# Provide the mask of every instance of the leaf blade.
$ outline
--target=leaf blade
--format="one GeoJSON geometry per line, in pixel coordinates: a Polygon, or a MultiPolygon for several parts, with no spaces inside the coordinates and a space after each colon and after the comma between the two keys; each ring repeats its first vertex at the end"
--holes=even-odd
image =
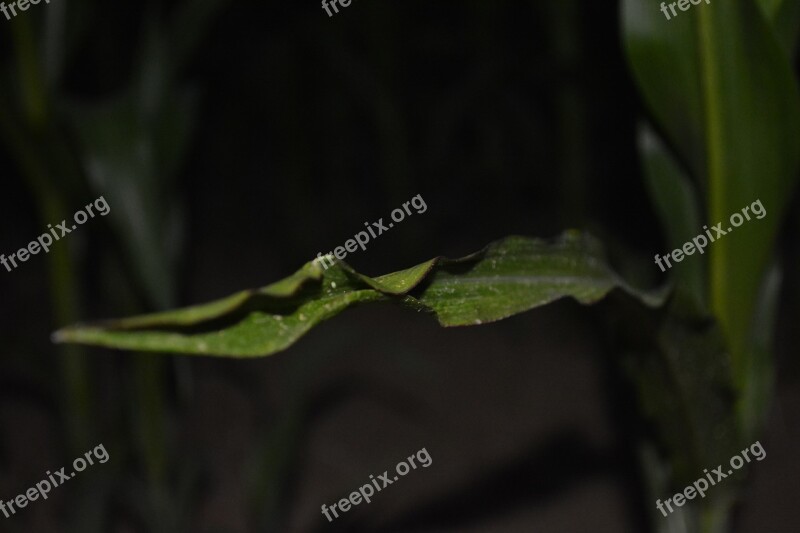
{"type": "Polygon", "coordinates": [[[709,303],[730,345],[734,374],[740,389],[746,389],[746,370],[752,347],[752,321],[758,293],[788,201],[796,184],[800,162],[800,94],[787,54],[778,41],[777,32],[755,0],[738,0],[700,5],[668,22],[650,2],[643,0],[624,0],[623,13],[627,54],[636,80],[664,135],[705,195],[706,221],[709,227],[721,222],[723,231],[731,227],[729,217],[759,200],[770,214],[761,220],[752,220],[710,245],[709,303]]]}
{"type": "Polygon", "coordinates": [[[85,344],[122,349],[231,357],[259,357],[273,354],[288,348],[315,326],[352,306],[380,301],[389,302],[434,313],[443,326],[462,326],[496,321],[551,302],[559,298],[571,297],[584,304],[595,303],[617,287],[650,306],[662,305],[666,296],[663,291],[649,293],[635,290],[616,275],[606,263],[599,243],[589,236],[568,231],[554,243],[522,237],[510,237],[492,244],[479,252],[460,259],[435,258],[409,269],[374,278],[360,274],[344,263],[338,262],[326,270],[315,262],[308,263],[293,275],[265,288],[240,292],[214,302],[179,310],[105,322],[97,325],[72,326],[54,333],[53,341],[85,344]]]}

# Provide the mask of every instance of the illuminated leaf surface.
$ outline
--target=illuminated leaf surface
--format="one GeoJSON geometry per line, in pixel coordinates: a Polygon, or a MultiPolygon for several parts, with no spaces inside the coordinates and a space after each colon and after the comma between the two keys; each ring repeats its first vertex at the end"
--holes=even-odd
{"type": "Polygon", "coordinates": [[[620,288],[651,307],[663,304],[664,292],[646,293],[632,289],[608,267],[599,244],[590,236],[568,231],[556,242],[520,237],[510,237],[492,244],[478,253],[456,260],[436,258],[406,270],[374,278],[357,273],[345,263],[338,262],[326,270],[315,262],[308,263],[292,276],[260,289],[244,291],[211,303],[177,310],[89,325],[71,326],[54,334],[54,340],[124,349],[235,357],[265,356],[286,349],[316,325],[353,305],[379,301],[396,303],[413,309],[433,312],[443,326],[475,325],[499,320],[565,297],[571,297],[584,304],[596,302],[615,288],[620,288]]]}

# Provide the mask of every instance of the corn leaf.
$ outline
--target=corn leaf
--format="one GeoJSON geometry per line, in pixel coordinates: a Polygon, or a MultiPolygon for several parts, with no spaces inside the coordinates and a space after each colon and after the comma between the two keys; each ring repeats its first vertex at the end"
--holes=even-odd
{"type": "Polygon", "coordinates": [[[443,326],[475,325],[499,320],[568,296],[584,304],[594,303],[617,287],[649,306],[660,306],[665,299],[666,291],[644,292],[633,289],[609,268],[596,239],[576,232],[568,232],[554,242],[522,237],[510,237],[494,243],[479,252],[458,260],[436,258],[406,270],[374,278],[359,274],[340,260],[325,270],[317,261],[308,263],[293,275],[266,287],[244,291],[208,304],[92,325],[77,325],[57,331],[53,337],[56,342],[78,343],[122,349],[234,357],[256,357],[269,355],[286,349],[316,325],[354,305],[380,301],[393,302],[417,310],[432,312],[443,326]]]}
{"type": "Polygon", "coordinates": [[[756,4],[756,0],[730,0],[701,3],[668,19],[651,0],[623,0],[623,14],[626,49],[637,82],[668,145],[674,149],[676,159],[684,163],[705,200],[705,222],[710,227],[720,222],[724,231],[731,227],[730,216],[759,199],[767,211],[766,217],[745,223],[709,246],[709,303],[730,348],[732,371],[745,404],[749,402],[748,372],[753,368],[754,312],[779,228],[795,185],[800,161],[800,97],[787,52],[779,40],[780,31],[772,25],[776,20],[767,16],[775,10],[790,9],[793,1],[756,4]]]}

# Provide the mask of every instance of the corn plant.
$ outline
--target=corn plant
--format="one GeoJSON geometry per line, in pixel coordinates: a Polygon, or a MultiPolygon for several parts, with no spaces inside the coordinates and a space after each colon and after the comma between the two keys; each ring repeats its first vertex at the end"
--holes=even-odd
{"type": "MultiPolygon", "coordinates": [[[[772,394],[773,370],[772,339],[781,275],[775,244],[798,173],[800,132],[800,96],[791,65],[800,8],[798,0],[719,0],[667,20],[652,0],[622,0],[623,40],[632,73],[647,107],[638,138],[643,176],[670,248],[679,249],[709,228],[758,201],[767,215],[747,223],[670,268],[663,286],[646,290],[633,287],[610,267],[600,241],[586,233],[568,229],[556,240],[511,236],[462,259],[435,258],[413,267],[378,277],[368,277],[330,256],[335,265],[326,269],[313,260],[286,278],[259,289],[245,290],[214,302],[171,311],[64,328],[54,334],[54,341],[130,350],[237,358],[264,357],[287,349],[315,326],[352,306],[386,302],[433,315],[444,326],[474,326],[499,320],[568,297],[588,306],[619,290],[618,351],[619,368],[638,391],[640,417],[651,422],[656,431],[641,437],[641,464],[651,499],[670,496],[702,475],[703,470],[723,463],[758,438],[772,394]]],[[[652,506],[653,530],[720,533],[732,530],[731,514],[744,480],[740,475],[664,517],[652,506]]],[[[640,253],[635,260],[651,262],[640,253]]]]}

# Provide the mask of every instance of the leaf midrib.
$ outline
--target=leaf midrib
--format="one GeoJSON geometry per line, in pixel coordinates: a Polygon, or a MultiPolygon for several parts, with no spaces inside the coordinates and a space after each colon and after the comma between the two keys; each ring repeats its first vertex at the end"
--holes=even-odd
{"type": "MultiPolygon", "coordinates": [[[[722,114],[719,87],[720,82],[718,71],[714,68],[718,63],[714,46],[714,35],[710,10],[699,10],[698,35],[705,118],[705,125],[709,189],[709,220],[723,220],[726,192],[724,177],[726,173],[724,154],[724,130],[722,126],[722,114]]],[[[728,274],[726,267],[727,246],[726,241],[715,242],[715,248],[711,251],[710,268],[710,299],[712,309],[725,330],[729,325],[727,309],[729,309],[726,287],[728,274]]]]}

